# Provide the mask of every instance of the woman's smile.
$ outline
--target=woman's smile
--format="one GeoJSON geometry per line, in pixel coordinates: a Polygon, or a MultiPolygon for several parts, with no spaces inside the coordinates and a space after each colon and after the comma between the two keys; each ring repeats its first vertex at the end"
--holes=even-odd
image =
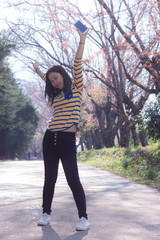
{"type": "Polygon", "coordinates": [[[56,72],[50,72],[48,76],[49,79],[53,87],[60,89],[63,89],[64,87],[64,83],[63,78],[61,74],[56,72]]]}

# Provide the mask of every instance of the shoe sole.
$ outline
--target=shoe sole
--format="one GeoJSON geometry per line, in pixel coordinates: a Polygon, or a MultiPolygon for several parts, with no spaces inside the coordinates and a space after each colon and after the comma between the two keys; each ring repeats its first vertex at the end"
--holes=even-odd
{"type": "Polygon", "coordinates": [[[76,231],[85,231],[89,229],[89,225],[88,227],[84,229],[78,228],[76,228],[76,231]]]}
{"type": "Polygon", "coordinates": [[[45,224],[37,223],[37,226],[45,226],[50,223],[45,224]]]}

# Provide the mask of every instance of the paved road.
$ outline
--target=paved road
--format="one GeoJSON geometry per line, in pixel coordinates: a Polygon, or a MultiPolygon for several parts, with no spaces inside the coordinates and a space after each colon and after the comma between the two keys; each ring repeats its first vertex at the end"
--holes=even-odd
{"type": "Polygon", "coordinates": [[[160,192],[145,186],[132,182],[108,172],[87,165],[79,164],[80,176],[86,193],[90,226],[89,231],[79,232],[75,232],[75,226],[78,220],[76,207],[72,195],[64,177],[61,165],[59,171],[59,176],[56,188],[55,196],[53,204],[53,210],[51,218],[51,224],[45,227],[38,227],[36,222],[41,214],[41,196],[43,181],[43,161],[18,161],[16,162],[8,162],[0,163],[0,239],[3,240],[89,240],[160,240],[160,192]]]}

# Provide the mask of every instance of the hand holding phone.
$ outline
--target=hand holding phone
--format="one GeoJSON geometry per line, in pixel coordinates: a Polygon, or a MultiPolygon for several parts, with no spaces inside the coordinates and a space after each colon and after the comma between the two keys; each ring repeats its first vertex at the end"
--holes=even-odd
{"type": "Polygon", "coordinates": [[[82,22],[78,20],[75,24],[74,24],[77,29],[79,29],[82,34],[85,34],[86,33],[88,29],[82,22]]]}

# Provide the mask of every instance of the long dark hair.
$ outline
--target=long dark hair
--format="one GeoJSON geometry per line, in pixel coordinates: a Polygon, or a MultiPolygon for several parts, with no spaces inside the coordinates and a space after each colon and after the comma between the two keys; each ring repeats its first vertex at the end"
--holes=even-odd
{"type": "Polygon", "coordinates": [[[50,106],[53,104],[54,99],[61,91],[61,90],[54,87],[52,85],[48,77],[49,73],[54,72],[60,73],[62,75],[64,83],[64,92],[66,95],[66,96],[68,100],[71,93],[71,91],[72,81],[70,77],[66,71],[62,66],[58,65],[55,65],[48,69],[48,70],[46,74],[46,82],[45,93],[45,97],[48,96],[48,102],[50,106]]]}

